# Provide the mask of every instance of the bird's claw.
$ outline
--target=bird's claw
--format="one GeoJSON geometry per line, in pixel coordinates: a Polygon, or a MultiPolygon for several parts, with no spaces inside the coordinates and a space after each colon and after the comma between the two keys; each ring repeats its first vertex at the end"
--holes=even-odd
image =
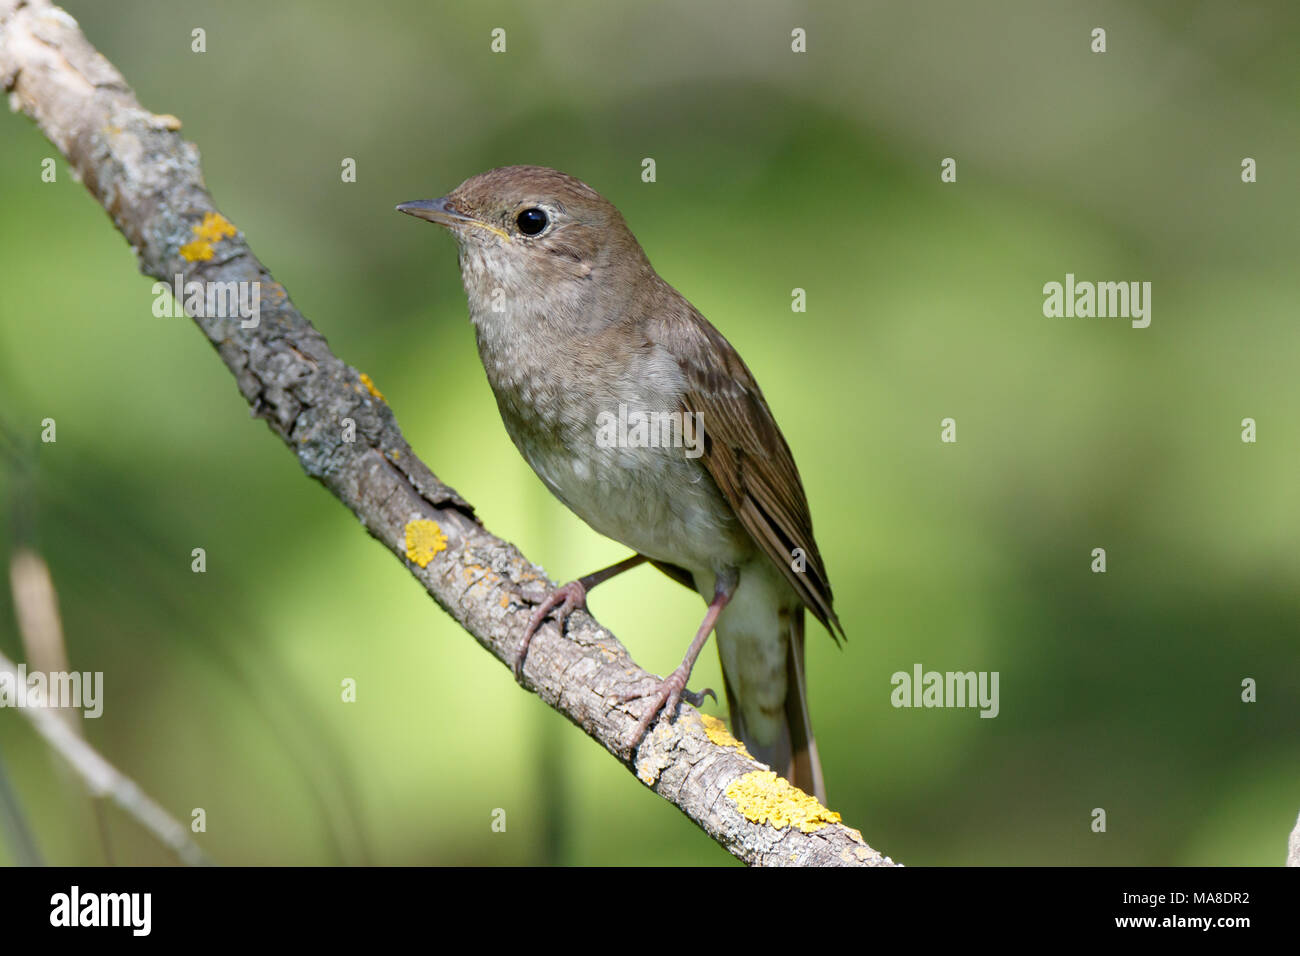
{"type": "Polygon", "coordinates": [[[699,707],[706,696],[711,696],[716,703],[717,697],[711,687],[699,692],[692,692],[685,687],[690,673],[683,667],[679,667],[647,693],[630,693],[614,698],[615,703],[625,703],[633,700],[644,699],[649,701],[649,705],[639,720],[630,740],[630,749],[635,750],[656,718],[662,714],[671,723],[681,700],[685,700],[693,706],[699,707]]]}
{"type": "Polygon", "coordinates": [[[512,667],[516,681],[522,683],[524,663],[530,643],[542,624],[552,611],[556,611],[556,619],[561,635],[563,635],[567,618],[576,609],[586,609],[586,589],[581,582],[575,580],[553,589],[538,605],[525,630],[512,667]]]}
{"type": "Polygon", "coordinates": [[[699,692],[693,692],[688,689],[684,689],[681,697],[693,706],[697,708],[701,707],[706,697],[712,698],[715,704],[719,702],[713,688],[706,688],[699,692]]]}

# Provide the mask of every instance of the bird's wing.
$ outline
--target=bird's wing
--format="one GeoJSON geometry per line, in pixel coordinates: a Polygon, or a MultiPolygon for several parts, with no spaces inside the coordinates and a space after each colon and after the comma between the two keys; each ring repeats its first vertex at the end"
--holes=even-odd
{"type": "Polygon", "coordinates": [[[704,436],[702,462],[755,542],[782,572],[803,601],[837,641],[845,633],[833,608],[832,589],[814,538],[808,504],[793,456],[752,374],[726,338],[680,296],[674,293],[675,304],[656,318],[652,338],[675,356],[685,377],[684,412],[700,414],[704,436]]]}

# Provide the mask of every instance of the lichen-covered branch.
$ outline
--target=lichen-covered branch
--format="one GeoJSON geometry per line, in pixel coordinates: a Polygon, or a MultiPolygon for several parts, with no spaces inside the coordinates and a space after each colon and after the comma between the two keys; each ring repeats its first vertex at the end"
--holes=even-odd
{"type": "MultiPolygon", "coordinates": [[[[249,405],[292,450],[306,472],[327,487],[479,643],[502,662],[510,662],[534,600],[550,585],[542,571],[476,521],[472,507],[414,455],[375,385],[332,353],[321,334],[295,309],[283,288],[252,253],[242,233],[218,212],[202,181],[197,149],[178,134],[179,120],[142,109],[119,72],[91,46],[70,16],[46,0],[0,0],[0,78],[15,109],[27,114],[54,143],[136,252],[143,272],[165,282],[260,283],[260,315],[256,325],[240,318],[193,317],[230,370],[249,405]]],[[[867,845],[858,832],[757,764],[714,722],[683,705],[678,721],[651,732],[633,754],[626,745],[642,704],[614,702],[649,679],[614,637],[583,612],[571,616],[565,637],[549,622],[530,646],[524,684],[577,725],[738,858],[753,864],[888,865],[892,862],[867,845]]],[[[458,448],[433,449],[452,456],[458,448]]]]}

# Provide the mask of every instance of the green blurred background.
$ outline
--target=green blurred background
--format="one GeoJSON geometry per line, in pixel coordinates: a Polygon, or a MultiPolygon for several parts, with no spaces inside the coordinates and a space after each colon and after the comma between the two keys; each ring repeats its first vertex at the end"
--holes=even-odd
{"type": "MultiPolygon", "coordinates": [[[[1300,802],[1297,318],[1298,8],[1173,2],[1146,5],[681,3],[173,2],[67,0],[66,7],[152,110],[182,117],[216,201],[342,358],[375,378],[417,452],[500,533],[565,581],[625,556],[550,498],[507,440],[477,358],[450,237],[394,212],[395,202],[441,195],[472,174],[506,163],[550,164],[586,180],[619,206],[658,269],[730,338],[757,375],[798,459],[849,642],[840,652],[814,623],[808,645],[812,708],[832,804],[880,850],[910,864],[1280,864],[1300,802]],[[1152,281],[1152,322],[1044,318],[1042,286],[1070,272],[1082,279],[1152,281]],[[891,708],[891,673],[925,669],[999,671],[1002,713],[891,708]],[[957,419],[958,444],[940,444],[939,421],[957,419]],[[1109,573],[1090,573],[1092,548],[1107,548],[1109,573]],[[1108,53],[1089,52],[1094,26],[1108,29],[1108,53]],[[958,182],[940,183],[942,158],[958,160],[958,182]],[[1090,832],[1092,808],[1107,809],[1108,833],[1090,832]],[[807,314],[791,314],[792,288],[807,289],[807,314]],[[1245,156],[1258,160],[1258,184],[1240,182],[1245,156]],[[1244,677],[1259,681],[1258,703],[1240,702],[1244,677]],[[808,53],[790,52],[794,26],[807,29],[808,53]],[[507,53],[489,52],[492,28],[507,30],[507,53]],[[1239,440],[1246,416],[1258,420],[1258,444],[1239,440]],[[342,158],[357,160],[358,182],[340,182],[342,158]],[[190,52],[192,28],[207,30],[207,53],[190,52]],[[640,181],[642,158],[657,160],[657,183],[640,181]]],[[[57,184],[40,182],[40,160],[57,154],[26,119],[0,117],[0,404],[5,552],[29,525],[54,574],[73,668],[106,672],[105,716],[85,724],[90,741],[179,817],[207,810],[202,844],[219,863],[728,864],[732,859],[593,743],[513,682],[249,413],[226,369],[188,321],[153,317],[151,288],[128,246],[60,160],[57,184]],[[42,418],[57,419],[57,444],[38,442],[42,418]],[[338,701],[343,677],[359,681],[355,705],[338,701]],[[193,547],[207,548],[208,573],[190,572],[193,547]]],[[[102,863],[106,851],[87,801],[18,713],[0,711],[0,758],[48,862],[102,863]]],[[[675,666],[704,609],[700,599],[648,568],[601,587],[591,608],[651,671],[675,666]]],[[[167,854],[113,810],[107,840],[117,863],[169,862],[167,854]]],[[[0,600],[0,649],[22,660],[7,586],[0,600]]],[[[692,684],[721,686],[715,652],[706,650],[692,684]]]]}

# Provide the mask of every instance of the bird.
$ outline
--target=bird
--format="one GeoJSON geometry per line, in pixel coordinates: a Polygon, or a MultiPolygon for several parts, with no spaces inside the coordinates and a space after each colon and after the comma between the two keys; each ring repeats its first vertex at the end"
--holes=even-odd
{"type": "Polygon", "coordinates": [[[453,236],[480,358],[509,438],[552,494],[597,532],[634,550],[626,560],[554,589],[539,602],[520,641],[513,668],[521,683],[528,645],[546,618],[554,614],[562,635],[566,620],[596,585],[648,561],[705,600],[707,612],[679,667],[647,692],[626,695],[619,702],[646,701],[629,745],[635,749],[659,714],[671,722],[683,698],[698,707],[704,698],[686,689],[691,672],[711,633],[715,632],[732,731],[755,757],[825,804],[824,777],[810,718],[805,671],[805,609],[813,614],[839,646],[845,636],[813,530],[807,498],[791,451],[753,375],[730,342],[657,272],[616,206],[578,178],[544,166],[516,165],[476,174],[441,198],[399,203],[397,211],[440,225],[453,236]]]}

